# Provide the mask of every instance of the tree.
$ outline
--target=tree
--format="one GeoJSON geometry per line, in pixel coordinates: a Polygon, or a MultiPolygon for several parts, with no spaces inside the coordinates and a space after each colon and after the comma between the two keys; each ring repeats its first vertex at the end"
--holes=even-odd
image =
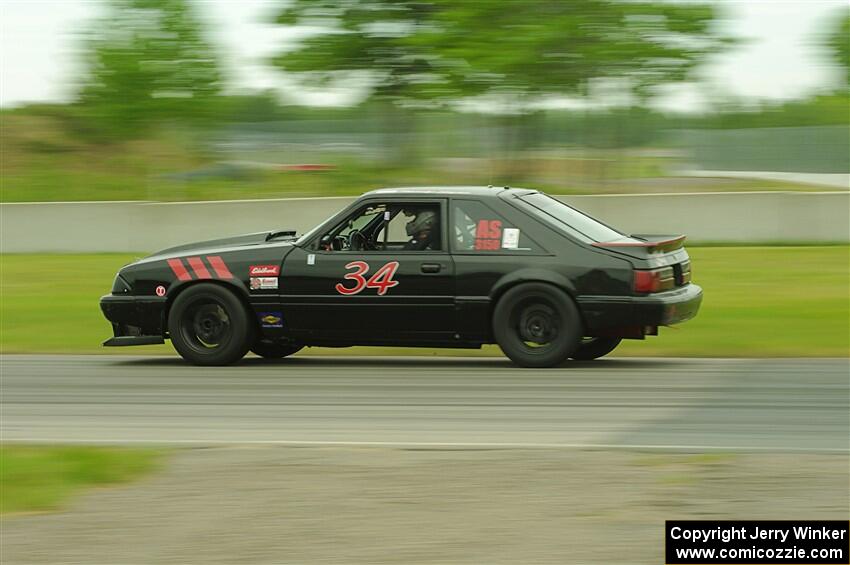
{"type": "Polygon", "coordinates": [[[523,97],[535,94],[586,94],[589,81],[610,77],[629,81],[629,88],[645,97],[655,85],[682,80],[709,54],[717,51],[730,41],[714,30],[715,9],[709,5],[600,0],[526,0],[511,2],[500,0],[432,0],[428,2],[404,0],[296,0],[278,15],[277,23],[310,27],[313,34],[274,60],[279,67],[319,85],[346,76],[370,75],[373,97],[395,99],[455,98],[497,91],[523,97]]]}
{"type": "MultiPolygon", "coordinates": [[[[503,101],[514,115],[508,119],[511,125],[504,128],[515,141],[507,159],[536,143],[541,131],[542,113],[534,110],[534,103],[548,97],[590,98],[595,85],[603,85],[628,104],[642,106],[663,84],[688,80],[692,72],[709,56],[730,44],[731,40],[718,32],[715,25],[716,10],[708,4],[597,0],[523,0],[519,2],[505,2],[501,0],[433,0],[434,25],[415,39],[434,48],[439,54],[446,79],[453,89],[468,96],[489,95],[503,101]]],[[[510,177],[522,172],[515,162],[506,173],[510,177]]]]}
{"type": "Polygon", "coordinates": [[[200,24],[186,0],[110,0],[106,16],[98,21],[86,37],[86,68],[79,95],[79,101],[88,115],[98,126],[99,130],[111,136],[134,137],[145,135],[153,125],[163,121],[203,121],[220,88],[221,78],[212,47],[204,40],[200,24]]]}
{"type": "Polygon", "coordinates": [[[837,24],[832,32],[828,34],[825,42],[826,46],[831,52],[834,60],[839,66],[843,73],[844,89],[850,88],[850,9],[846,9],[842,15],[835,20],[837,24]]]}
{"type": "Polygon", "coordinates": [[[312,34],[274,61],[280,68],[320,85],[346,77],[369,77],[372,97],[393,103],[451,102],[487,94],[505,103],[524,123],[518,135],[521,147],[528,145],[539,131],[539,114],[532,111],[534,102],[546,97],[572,95],[586,98],[594,81],[615,81],[640,102],[651,96],[660,84],[686,80],[694,68],[729,42],[714,30],[715,8],[700,4],[599,0],[398,0],[296,0],[279,15],[277,22],[312,29],[312,34]]]}
{"type": "Polygon", "coordinates": [[[417,45],[413,39],[428,26],[432,16],[431,4],[421,1],[399,0],[293,0],[276,18],[277,24],[309,28],[309,35],[294,48],[275,57],[272,62],[281,69],[298,77],[307,85],[320,86],[344,80],[370,84],[370,97],[395,102],[419,99],[440,79],[434,72],[435,52],[430,46],[417,45]]]}
{"type": "Polygon", "coordinates": [[[628,2],[604,0],[528,0],[506,3],[500,0],[477,0],[473,2],[459,2],[455,0],[434,0],[437,22],[432,31],[424,36],[447,62],[443,68],[452,70],[451,79],[469,93],[480,93],[495,90],[521,97],[550,94],[585,96],[591,82],[600,79],[615,79],[623,82],[623,86],[642,98],[651,95],[654,87],[664,83],[686,80],[690,72],[710,54],[719,50],[730,41],[716,32],[713,24],[716,16],[714,7],[698,4],[673,4],[665,2],[628,2]]]}
{"type": "Polygon", "coordinates": [[[437,54],[431,45],[416,44],[415,38],[432,24],[432,5],[424,1],[396,0],[295,0],[279,13],[275,21],[279,24],[308,30],[308,35],[293,48],[275,57],[273,64],[300,81],[302,85],[315,88],[336,84],[351,84],[366,88],[370,99],[375,101],[382,109],[384,132],[388,137],[386,143],[391,159],[396,162],[406,162],[412,160],[412,147],[409,142],[414,116],[405,106],[446,98],[456,93],[444,91],[443,78],[439,72],[437,54]]]}

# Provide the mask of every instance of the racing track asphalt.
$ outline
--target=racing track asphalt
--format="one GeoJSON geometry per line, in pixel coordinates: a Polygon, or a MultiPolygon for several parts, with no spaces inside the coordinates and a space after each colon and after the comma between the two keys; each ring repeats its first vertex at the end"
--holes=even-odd
{"type": "Polygon", "coordinates": [[[303,356],[271,362],[252,357],[233,367],[203,368],[188,366],[176,357],[76,356],[6,356],[0,358],[0,436],[4,441],[190,444],[205,445],[229,443],[395,445],[429,448],[562,447],[704,450],[785,450],[847,452],[850,439],[850,362],[846,359],[605,359],[548,370],[518,369],[502,358],[382,358],[303,356]]]}

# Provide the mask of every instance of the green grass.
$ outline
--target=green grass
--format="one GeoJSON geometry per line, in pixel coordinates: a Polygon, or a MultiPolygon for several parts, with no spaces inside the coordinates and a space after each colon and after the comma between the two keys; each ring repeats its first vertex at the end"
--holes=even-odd
{"type": "Polygon", "coordinates": [[[112,485],[128,482],[156,469],[163,454],[160,450],[149,449],[97,447],[43,446],[23,446],[3,444],[0,448],[0,513],[56,510],[70,497],[86,487],[112,485]]]}
{"type": "Polygon", "coordinates": [[[644,341],[627,341],[617,350],[620,355],[652,355],[785,357],[792,356],[850,356],[850,249],[846,246],[829,247],[723,247],[690,249],[694,271],[694,281],[702,286],[705,294],[700,312],[696,318],[682,325],[661,329],[661,335],[644,341]]]}
{"type": "MultiPolygon", "coordinates": [[[[706,294],[698,317],[674,328],[661,328],[661,335],[641,341],[626,340],[615,355],[778,357],[811,356],[848,356],[850,352],[850,249],[846,246],[814,247],[690,247],[695,282],[703,287],[706,294]]],[[[120,267],[134,259],[132,255],[1,255],[0,262],[0,347],[4,353],[46,352],[113,353],[173,353],[170,344],[129,349],[100,347],[100,343],[111,334],[111,328],[99,311],[98,298],[109,290],[113,276],[120,267]]],[[[416,349],[358,348],[325,350],[312,348],[309,353],[330,354],[498,354],[493,347],[480,351],[440,351],[416,349]]]]}
{"type": "MultiPolygon", "coordinates": [[[[104,352],[99,343],[111,336],[111,327],[101,314],[98,302],[101,295],[108,294],[115,274],[120,267],[134,260],[134,255],[100,254],[96,255],[0,255],[0,349],[5,353],[34,352],[104,352]]],[[[161,352],[174,351],[168,346],[155,346],[161,352]]]]}

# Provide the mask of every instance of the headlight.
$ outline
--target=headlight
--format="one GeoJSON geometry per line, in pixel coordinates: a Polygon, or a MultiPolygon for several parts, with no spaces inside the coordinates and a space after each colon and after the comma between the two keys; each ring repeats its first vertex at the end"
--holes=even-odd
{"type": "Polygon", "coordinates": [[[118,294],[125,294],[129,293],[131,289],[129,283],[122,278],[119,273],[114,279],[111,292],[113,295],[118,294]]]}

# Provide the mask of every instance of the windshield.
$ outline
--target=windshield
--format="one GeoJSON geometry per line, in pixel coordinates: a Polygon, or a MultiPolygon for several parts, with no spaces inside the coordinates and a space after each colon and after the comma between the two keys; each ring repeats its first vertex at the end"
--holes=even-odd
{"type": "Polygon", "coordinates": [[[535,215],[557,228],[565,229],[574,235],[583,236],[582,239],[588,239],[593,242],[605,242],[623,239],[629,237],[619,232],[567,205],[554,198],[542,193],[531,193],[519,197],[519,200],[529,205],[528,209],[535,215]]]}
{"type": "Polygon", "coordinates": [[[383,203],[378,205],[370,205],[364,210],[360,212],[358,216],[349,219],[344,222],[344,227],[334,235],[347,235],[355,230],[360,231],[367,227],[376,215],[382,214],[386,211],[386,207],[383,203]]]}

